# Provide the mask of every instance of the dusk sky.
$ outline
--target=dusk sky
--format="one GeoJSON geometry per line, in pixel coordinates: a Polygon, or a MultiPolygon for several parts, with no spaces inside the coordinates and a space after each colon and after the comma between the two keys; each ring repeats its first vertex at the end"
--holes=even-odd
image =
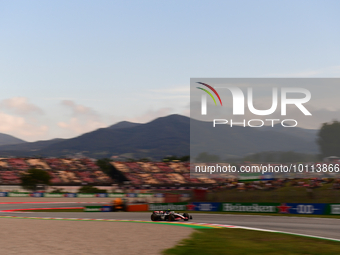
{"type": "MultiPolygon", "coordinates": [[[[273,0],[261,1],[112,1],[32,1],[0,1],[0,81],[2,89],[0,96],[0,132],[29,141],[72,137],[125,120],[144,123],[159,117],[174,113],[189,115],[189,90],[191,77],[240,77],[340,77],[340,1],[318,1],[277,1],[273,0]]],[[[328,107],[320,106],[320,111],[331,111],[329,120],[339,118],[340,105],[330,90],[333,97],[328,107]]]]}

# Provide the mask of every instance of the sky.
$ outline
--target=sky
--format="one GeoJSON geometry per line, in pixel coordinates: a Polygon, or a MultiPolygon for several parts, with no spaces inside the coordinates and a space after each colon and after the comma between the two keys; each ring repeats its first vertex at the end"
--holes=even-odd
{"type": "MultiPolygon", "coordinates": [[[[171,114],[189,115],[190,95],[190,77],[252,78],[263,77],[340,77],[340,31],[339,1],[290,0],[286,1],[271,0],[209,1],[132,1],[76,1],[18,1],[0,1],[0,82],[2,90],[0,94],[0,132],[29,141],[74,137],[124,120],[142,123],[171,114]]],[[[335,99],[330,106],[331,118],[339,116],[340,105],[335,99]]]]}

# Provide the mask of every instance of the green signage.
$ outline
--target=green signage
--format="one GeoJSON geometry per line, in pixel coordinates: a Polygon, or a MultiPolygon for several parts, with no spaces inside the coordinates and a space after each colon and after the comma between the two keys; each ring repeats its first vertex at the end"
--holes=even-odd
{"type": "Polygon", "coordinates": [[[57,198],[64,197],[64,194],[60,193],[44,193],[43,195],[44,197],[53,198],[57,198]]]}
{"type": "Polygon", "coordinates": [[[102,206],[85,206],[84,208],[84,212],[101,212],[102,210],[102,206]]]}
{"type": "Polygon", "coordinates": [[[118,198],[125,197],[125,194],[123,193],[110,193],[109,192],[108,197],[113,198],[118,198]]]}
{"type": "Polygon", "coordinates": [[[94,194],[82,194],[80,193],[76,195],[78,196],[76,197],[81,198],[92,198],[97,196],[94,194]]]}
{"type": "Polygon", "coordinates": [[[326,214],[336,215],[340,215],[340,204],[328,204],[328,210],[327,208],[326,214]]]}
{"type": "Polygon", "coordinates": [[[8,197],[29,197],[30,195],[30,193],[18,193],[10,192],[9,194],[8,192],[8,197]]]}
{"type": "Polygon", "coordinates": [[[153,197],[153,194],[151,193],[138,193],[137,196],[138,198],[153,197]]]}

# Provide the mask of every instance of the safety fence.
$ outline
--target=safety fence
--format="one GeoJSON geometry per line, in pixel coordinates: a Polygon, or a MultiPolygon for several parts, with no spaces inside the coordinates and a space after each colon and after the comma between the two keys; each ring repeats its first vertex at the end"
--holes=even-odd
{"type": "Polygon", "coordinates": [[[222,203],[216,202],[195,202],[189,203],[184,202],[180,203],[149,203],[149,211],[169,210],[180,211],[193,211],[218,212],[251,213],[278,214],[289,214],[320,215],[340,215],[340,204],[314,203],[230,203],[226,202],[222,203]]]}

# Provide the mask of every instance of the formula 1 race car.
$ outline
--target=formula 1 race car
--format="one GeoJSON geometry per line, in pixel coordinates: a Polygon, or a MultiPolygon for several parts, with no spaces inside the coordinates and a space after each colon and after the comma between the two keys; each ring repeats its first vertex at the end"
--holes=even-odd
{"type": "Polygon", "coordinates": [[[181,213],[176,213],[173,211],[168,210],[166,211],[153,211],[151,218],[152,221],[177,221],[182,220],[187,221],[190,219],[192,219],[192,215],[191,217],[188,213],[179,214],[181,213]]]}
{"type": "Polygon", "coordinates": [[[114,199],[111,203],[111,209],[113,212],[118,211],[127,211],[127,205],[126,200],[119,198],[114,199]]]}

